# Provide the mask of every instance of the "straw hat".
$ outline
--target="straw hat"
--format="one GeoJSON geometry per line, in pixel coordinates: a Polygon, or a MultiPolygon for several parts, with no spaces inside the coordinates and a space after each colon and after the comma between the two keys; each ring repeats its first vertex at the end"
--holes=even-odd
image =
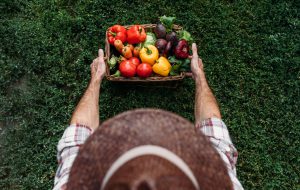
{"type": "Polygon", "coordinates": [[[67,185],[68,189],[103,189],[107,190],[111,189],[116,190],[156,190],[203,189],[208,190],[229,189],[233,189],[231,181],[229,177],[225,166],[219,155],[204,135],[195,132],[193,124],[187,120],[173,113],[161,110],[151,109],[137,109],[139,110],[128,111],[118,115],[106,121],[88,138],[86,142],[81,148],[71,170],[69,181],[67,185]]]}

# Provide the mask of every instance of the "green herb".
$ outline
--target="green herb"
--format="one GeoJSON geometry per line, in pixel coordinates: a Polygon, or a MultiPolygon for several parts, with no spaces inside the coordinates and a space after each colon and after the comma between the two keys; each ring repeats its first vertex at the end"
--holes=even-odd
{"type": "Polygon", "coordinates": [[[183,39],[190,43],[191,42],[193,41],[193,38],[192,38],[190,33],[189,32],[185,30],[182,30],[178,32],[179,38],[181,41],[183,39]]]}
{"type": "Polygon", "coordinates": [[[191,71],[190,67],[191,61],[190,59],[184,59],[179,69],[180,72],[186,72],[191,71]]]}
{"type": "Polygon", "coordinates": [[[142,43],[141,46],[142,47],[149,45],[155,45],[156,39],[156,38],[155,34],[151,32],[148,32],[146,33],[147,35],[145,42],[142,43]]]}
{"type": "Polygon", "coordinates": [[[110,70],[114,69],[117,63],[118,57],[117,57],[113,55],[112,56],[111,58],[108,62],[110,69],[110,70]]]}
{"type": "Polygon", "coordinates": [[[185,72],[190,71],[190,63],[191,63],[190,59],[186,58],[188,59],[176,59],[176,57],[175,56],[171,56],[168,58],[169,62],[173,65],[172,66],[170,73],[171,76],[178,75],[181,73],[179,72],[185,72]]]}
{"type": "Polygon", "coordinates": [[[168,59],[170,63],[174,63],[181,64],[182,62],[183,61],[178,59],[174,56],[170,56],[169,58],[168,56],[168,59]]]}
{"type": "Polygon", "coordinates": [[[112,76],[116,77],[120,77],[121,75],[121,73],[118,69],[112,76]]]}
{"type": "Polygon", "coordinates": [[[159,18],[161,23],[166,27],[167,32],[168,32],[172,31],[174,22],[176,18],[177,17],[168,17],[164,15],[165,16],[163,16],[159,18]]]}

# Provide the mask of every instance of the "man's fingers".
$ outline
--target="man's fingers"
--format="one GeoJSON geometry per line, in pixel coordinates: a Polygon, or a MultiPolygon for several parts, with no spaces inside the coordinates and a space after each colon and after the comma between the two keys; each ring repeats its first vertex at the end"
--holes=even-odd
{"type": "Polygon", "coordinates": [[[91,69],[94,70],[97,68],[97,64],[99,64],[95,61],[97,60],[93,60],[93,63],[91,65],[91,69]]]}
{"type": "Polygon", "coordinates": [[[104,53],[102,49],[99,49],[98,52],[98,57],[94,60],[95,62],[96,67],[95,65],[96,70],[100,70],[97,68],[101,67],[98,65],[102,64],[102,61],[104,57],[104,53]]]}
{"type": "Polygon", "coordinates": [[[198,57],[197,47],[196,43],[193,43],[192,46],[193,57],[198,57]]]}
{"type": "Polygon", "coordinates": [[[100,60],[104,58],[104,53],[102,49],[99,49],[98,52],[98,56],[100,59],[100,60]]]}

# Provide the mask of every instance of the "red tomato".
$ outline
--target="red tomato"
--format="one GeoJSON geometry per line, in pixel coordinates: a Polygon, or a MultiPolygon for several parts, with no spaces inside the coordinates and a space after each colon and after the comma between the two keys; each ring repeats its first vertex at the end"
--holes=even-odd
{"type": "Polygon", "coordinates": [[[140,64],[140,60],[136,57],[132,57],[128,60],[131,61],[136,67],[140,64]]]}
{"type": "Polygon", "coordinates": [[[120,71],[122,76],[127,77],[134,77],[136,73],[136,67],[131,61],[127,60],[126,61],[122,61],[119,66],[119,71],[120,71]]]}
{"type": "Polygon", "coordinates": [[[146,63],[140,63],[142,64],[138,65],[137,70],[137,75],[140,77],[145,78],[151,76],[152,72],[152,68],[151,65],[150,65],[146,63]]]}

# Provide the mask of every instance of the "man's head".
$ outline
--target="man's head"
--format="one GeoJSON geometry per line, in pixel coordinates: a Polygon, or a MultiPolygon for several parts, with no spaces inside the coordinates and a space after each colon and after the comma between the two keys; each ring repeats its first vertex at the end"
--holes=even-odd
{"type": "Polygon", "coordinates": [[[203,134],[195,133],[193,124],[181,117],[172,113],[160,110],[146,109],[140,109],[123,113],[103,123],[86,142],[81,149],[73,165],[67,187],[71,189],[139,190],[198,189],[228,189],[232,189],[232,185],[225,166],[219,155],[203,134]]]}

